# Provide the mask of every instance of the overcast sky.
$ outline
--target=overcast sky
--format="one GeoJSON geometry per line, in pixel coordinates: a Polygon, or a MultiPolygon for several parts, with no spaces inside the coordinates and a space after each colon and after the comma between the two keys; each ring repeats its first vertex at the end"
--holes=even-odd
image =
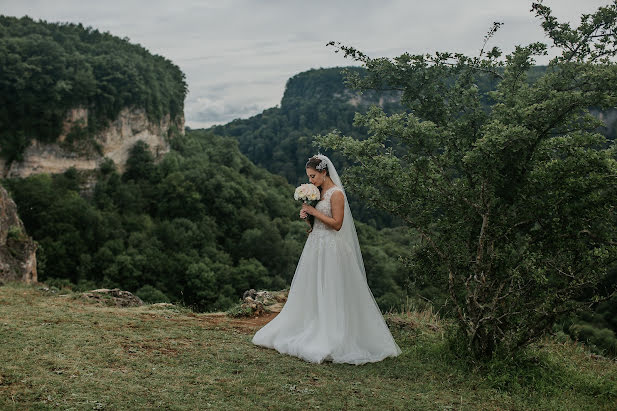
{"type": "MultiPolygon", "coordinates": [[[[20,17],[25,15],[50,22],[78,22],[143,45],[153,53],[163,55],[176,63],[186,74],[189,90],[185,104],[186,124],[193,129],[227,122],[237,118],[246,118],[279,104],[288,78],[298,73],[313,68],[343,66],[353,63],[324,45],[331,40],[355,47],[372,57],[394,57],[404,52],[419,53],[438,51],[458,51],[476,55],[493,20],[505,23],[491,43],[508,52],[516,45],[545,39],[538,21],[530,11],[532,1],[522,0],[345,0],[177,0],[173,1],[151,0],[0,0],[0,14],[20,17]]],[[[578,24],[580,14],[593,12],[597,7],[611,4],[611,0],[544,0],[560,20],[578,24]]]]}

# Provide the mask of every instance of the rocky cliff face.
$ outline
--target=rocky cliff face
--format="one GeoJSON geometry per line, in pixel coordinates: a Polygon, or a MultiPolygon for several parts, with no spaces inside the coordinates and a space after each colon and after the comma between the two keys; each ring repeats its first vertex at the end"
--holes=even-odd
{"type": "Polygon", "coordinates": [[[0,186],[0,281],[5,280],[19,280],[29,283],[37,281],[36,258],[36,243],[26,234],[24,226],[17,213],[17,207],[4,188],[0,186]]]}
{"type": "Polygon", "coordinates": [[[122,172],[131,148],[137,141],[142,140],[148,144],[156,159],[169,151],[168,135],[170,128],[175,126],[180,133],[184,133],[184,117],[172,120],[168,115],[157,124],[150,122],[144,109],[123,109],[117,118],[104,130],[95,136],[95,142],[101,146],[101,153],[89,154],[78,153],[65,147],[64,142],[75,124],[87,125],[88,115],[87,109],[81,108],[76,108],[68,112],[63,127],[63,132],[56,143],[43,143],[35,141],[24,152],[23,161],[7,164],[0,158],[0,177],[26,177],[32,174],[47,173],[61,173],[71,167],[81,170],[89,170],[97,168],[105,157],[112,159],[116,164],[118,169],[122,172]]]}

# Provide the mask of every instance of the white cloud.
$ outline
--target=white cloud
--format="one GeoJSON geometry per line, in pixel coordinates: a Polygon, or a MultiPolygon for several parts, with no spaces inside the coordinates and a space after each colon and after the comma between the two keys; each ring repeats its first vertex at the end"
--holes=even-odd
{"type": "Polygon", "coordinates": [[[192,123],[187,125],[193,128],[202,128],[211,126],[217,124],[224,124],[237,118],[245,118],[250,116],[261,110],[259,106],[255,103],[247,103],[232,101],[227,101],[222,98],[215,99],[207,97],[199,97],[187,104],[185,112],[186,116],[192,118],[192,123]]]}

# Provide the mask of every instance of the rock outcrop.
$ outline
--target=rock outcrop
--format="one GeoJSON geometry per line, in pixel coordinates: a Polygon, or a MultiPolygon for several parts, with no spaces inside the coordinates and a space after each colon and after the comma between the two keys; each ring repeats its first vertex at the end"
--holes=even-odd
{"type": "Polygon", "coordinates": [[[106,305],[121,307],[129,307],[140,306],[144,304],[140,298],[128,291],[118,289],[117,287],[113,289],[98,289],[85,292],[81,294],[82,298],[106,305]]]}
{"type": "Polygon", "coordinates": [[[259,316],[271,312],[279,312],[282,307],[287,300],[289,290],[282,290],[277,292],[263,291],[256,291],[255,289],[251,289],[244,292],[242,302],[239,308],[235,314],[237,316],[259,316]]]}
{"type": "Polygon", "coordinates": [[[0,281],[11,281],[16,280],[31,283],[37,281],[36,253],[37,245],[31,238],[27,236],[24,226],[17,213],[17,207],[4,188],[0,186],[0,281]]]}
{"type": "Polygon", "coordinates": [[[94,137],[94,142],[100,146],[100,152],[87,154],[68,149],[64,143],[74,126],[86,126],[88,119],[88,110],[84,108],[74,108],[68,112],[63,125],[63,131],[56,143],[44,143],[34,140],[25,150],[22,161],[9,164],[0,159],[0,177],[26,177],[33,174],[46,173],[61,173],[71,167],[81,170],[91,170],[97,168],[105,157],[112,159],[116,164],[120,172],[122,172],[131,148],[137,141],[141,140],[147,143],[154,154],[155,158],[159,158],[170,150],[168,139],[170,128],[175,127],[180,133],[184,133],[184,120],[182,116],[172,120],[168,114],[158,124],[150,122],[144,109],[130,108],[123,109],[115,120],[104,130],[94,137]]]}

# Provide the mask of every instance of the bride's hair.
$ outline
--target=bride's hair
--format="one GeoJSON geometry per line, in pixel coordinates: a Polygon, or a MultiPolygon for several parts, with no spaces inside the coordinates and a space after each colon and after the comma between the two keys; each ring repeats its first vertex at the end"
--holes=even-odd
{"type": "Polygon", "coordinates": [[[326,171],[326,175],[330,175],[329,174],[326,162],[318,157],[314,156],[310,158],[306,164],[305,168],[312,168],[317,170],[320,171],[325,169],[326,171]]]}

